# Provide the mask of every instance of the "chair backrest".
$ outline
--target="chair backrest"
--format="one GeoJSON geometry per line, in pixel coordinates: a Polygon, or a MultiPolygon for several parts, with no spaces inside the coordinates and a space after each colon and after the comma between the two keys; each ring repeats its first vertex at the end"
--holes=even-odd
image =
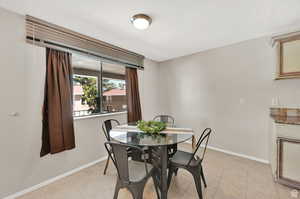
{"type": "MultiPolygon", "coordinates": [[[[126,183],[130,183],[130,179],[129,175],[130,175],[129,171],[128,158],[129,149],[135,149],[143,154],[144,157],[145,155],[145,151],[138,147],[131,145],[127,144],[123,144],[114,142],[105,142],[105,147],[117,170],[119,179],[123,181],[122,182],[126,183]],[[112,150],[113,155],[109,152],[110,150],[111,148],[112,150]]],[[[144,159],[145,169],[145,176],[148,175],[148,170],[147,166],[146,159],[144,159]]]]}
{"type": "Polygon", "coordinates": [[[164,122],[168,127],[174,127],[175,120],[174,117],[173,117],[169,115],[158,115],[154,117],[153,120],[156,121],[164,122]]]}
{"type": "Polygon", "coordinates": [[[112,140],[110,138],[110,131],[112,128],[114,123],[114,125],[120,125],[120,122],[118,120],[112,119],[107,119],[109,120],[105,120],[102,125],[102,129],[104,133],[107,140],[108,141],[112,140]]]}
{"type": "Polygon", "coordinates": [[[196,154],[201,145],[202,145],[204,149],[200,157],[200,161],[201,161],[205,158],[204,157],[208,143],[210,135],[212,131],[212,129],[210,128],[206,128],[202,133],[196,145],[195,151],[194,151],[193,155],[189,161],[188,164],[189,165],[193,159],[195,159],[196,154]]]}

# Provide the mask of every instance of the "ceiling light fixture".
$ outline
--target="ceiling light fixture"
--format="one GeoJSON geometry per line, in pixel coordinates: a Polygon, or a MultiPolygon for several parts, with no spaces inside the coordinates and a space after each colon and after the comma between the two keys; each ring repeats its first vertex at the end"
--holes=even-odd
{"type": "Polygon", "coordinates": [[[134,26],[136,28],[142,30],[147,29],[150,25],[152,21],[151,17],[147,16],[149,15],[141,14],[137,14],[135,15],[131,18],[131,22],[134,26]]]}

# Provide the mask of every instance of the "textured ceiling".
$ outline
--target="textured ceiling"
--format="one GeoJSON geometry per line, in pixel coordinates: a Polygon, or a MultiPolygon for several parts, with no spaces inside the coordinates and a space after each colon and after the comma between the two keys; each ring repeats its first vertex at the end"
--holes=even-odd
{"type": "Polygon", "coordinates": [[[28,14],[71,29],[96,38],[142,54],[149,58],[157,61],[161,61],[202,51],[278,32],[293,30],[300,28],[300,0],[184,0],[129,0],[125,1],[119,0],[89,0],[85,1],[73,0],[53,0],[49,1],[37,0],[0,0],[0,6],[13,11],[23,14],[28,14]],[[130,21],[130,17],[138,13],[145,13],[149,15],[153,18],[153,22],[150,28],[143,31],[134,29],[130,21]]]}

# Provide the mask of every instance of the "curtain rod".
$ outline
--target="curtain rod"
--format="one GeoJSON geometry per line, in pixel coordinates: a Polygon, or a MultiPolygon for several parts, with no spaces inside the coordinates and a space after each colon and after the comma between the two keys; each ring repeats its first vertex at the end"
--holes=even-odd
{"type": "Polygon", "coordinates": [[[112,58],[106,57],[103,56],[83,49],[75,48],[61,44],[49,41],[45,41],[35,38],[27,36],[26,38],[28,42],[29,39],[30,41],[30,43],[35,44],[42,47],[46,47],[62,51],[71,53],[74,52],[88,56],[95,58],[97,58],[101,61],[103,60],[112,63],[118,63],[125,66],[126,67],[136,68],[140,70],[144,70],[144,68],[143,66],[139,66],[125,62],[120,61],[112,58]]]}

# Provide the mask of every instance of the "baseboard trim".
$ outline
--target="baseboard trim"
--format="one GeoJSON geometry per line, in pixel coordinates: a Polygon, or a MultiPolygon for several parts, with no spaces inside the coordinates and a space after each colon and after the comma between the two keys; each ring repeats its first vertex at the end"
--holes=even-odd
{"type": "Polygon", "coordinates": [[[217,147],[207,146],[208,149],[209,147],[209,149],[225,153],[231,155],[240,157],[252,160],[266,164],[269,164],[269,161],[264,159],[257,158],[253,156],[250,156],[234,152],[218,148],[217,147]]]}
{"type": "MultiPolygon", "coordinates": [[[[249,156],[244,154],[234,152],[227,150],[221,149],[216,147],[210,146],[208,144],[207,148],[213,150],[225,153],[231,155],[244,158],[252,160],[266,164],[270,164],[270,162],[268,160],[257,158],[253,156],[249,156]]],[[[186,143],[192,144],[191,141],[189,141],[186,143]]]]}
{"type": "Polygon", "coordinates": [[[2,199],[14,199],[21,196],[25,194],[36,190],[40,188],[50,184],[58,180],[73,174],[81,170],[89,167],[94,165],[107,159],[107,156],[106,156],[104,157],[103,157],[87,164],[81,166],[77,168],[71,170],[67,172],[57,176],[49,179],[45,181],[31,187],[27,188],[23,190],[8,196],[7,196],[2,199]]]}
{"type": "MultiPolygon", "coordinates": [[[[21,196],[25,194],[36,190],[40,188],[50,184],[58,180],[73,174],[81,170],[89,167],[94,165],[107,159],[107,156],[106,156],[99,159],[79,167],[62,174],[52,178],[33,186],[13,194],[5,197],[2,199],[14,199],[21,196]]],[[[236,156],[252,160],[266,164],[269,164],[269,161],[251,156],[246,155],[230,151],[218,148],[217,147],[207,146],[209,149],[225,153],[227,154],[236,156]]],[[[191,144],[190,140],[188,143],[191,144]]]]}

